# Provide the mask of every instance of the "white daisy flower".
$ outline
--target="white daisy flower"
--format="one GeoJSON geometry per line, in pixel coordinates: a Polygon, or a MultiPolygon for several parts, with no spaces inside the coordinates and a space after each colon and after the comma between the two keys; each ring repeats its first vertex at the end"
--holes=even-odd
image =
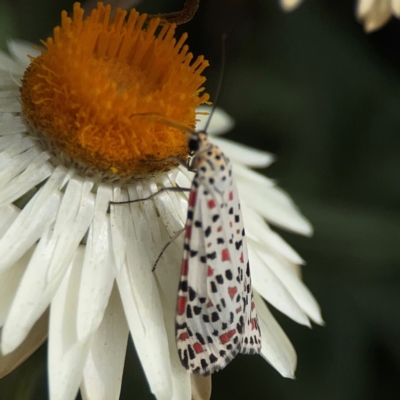
{"type": "MultiPolygon", "coordinates": [[[[131,335],[152,392],[158,399],[191,399],[190,376],[179,362],[175,346],[174,319],[182,253],[183,238],[178,238],[165,253],[153,273],[153,263],[169,238],[184,226],[186,219],[187,193],[165,192],[148,201],[110,207],[109,202],[146,197],[164,187],[189,187],[193,174],[169,162],[150,162],[174,156],[187,157],[186,135],[179,130],[145,117],[145,113],[159,114],[182,125],[194,127],[197,114],[201,120],[197,128],[204,124],[204,116],[195,109],[209,99],[201,87],[205,79],[200,75],[208,63],[201,57],[193,61],[184,42],[187,36],[174,40],[174,26],[158,26],[158,20],[151,20],[145,29],[146,16],[118,10],[113,20],[109,20],[110,7],[99,4],[85,20],[80,5],[76,2],[72,19],[63,11],[61,27],[54,28],[54,37],[44,42],[46,50],[39,51],[24,43],[13,41],[9,43],[9,55],[0,52],[0,310],[1,342],[0,373],[4,376],[28,357],[48,337],[48,373],[50,400],[72,400],[80,388],[83,399],[106,400],[119,398],[127,340],[131,335]]],[[[268,153],[248,148],[218,137],[213,139],[232,160],[242,202],[248,238],[255,297],[262,335],[262,354],[284,377],[294,377],[296,354],[290,342],[271,314],[262,298],[297,322],[310,327],[310,320],[322,325],[319,306],[301,280],[299,267],[304,261],[265,221],[304,235],[311,234],[312,228],[287,195],[271,180],[249,169],[268,166],[274,158],[268,153]]],[[[232,128],[232,119],[217,109],[209,127],[210,135],[224,132],[232,128]]],[[[208,382],[194,381],[194,396],[206,398],[208,382]]]]}

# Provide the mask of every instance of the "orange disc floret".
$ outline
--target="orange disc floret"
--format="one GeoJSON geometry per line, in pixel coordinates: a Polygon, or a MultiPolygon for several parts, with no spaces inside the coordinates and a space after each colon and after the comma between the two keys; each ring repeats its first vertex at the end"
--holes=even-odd
{"type": "Polygon", "coordinates": [[[111,20],[111,7],[99,3],[86,19],[82,18],[84,12],[79,3],[75,3],[72,19],[63,11],[61,26],[54,29],[54,38],[48,38],[44,43],[46,48],[39,57],[33,59],[24,76],[21,91],[24,115],[29,123],[44,139],[51,151],[76,165],[99,172],[112,173],[122,177],[141,176],[158,169],[166,168],[160,163],[142,162],[155,159],[160,160],[173,156],[185,159],[187,155],[186,134],[176,126],[195,127],[195,108],[210,99],[201,86],[206,80],[201,74],[208,64],[202,56],[193,61],[193,56],[184,43],[187,37],[186,33],[178,40],[174,39],[175,25],[167,24],[160,25],[160,19],[147,20],[147,15],[132,10],[127,17],[127,11],[118,9],[111,20]]]}

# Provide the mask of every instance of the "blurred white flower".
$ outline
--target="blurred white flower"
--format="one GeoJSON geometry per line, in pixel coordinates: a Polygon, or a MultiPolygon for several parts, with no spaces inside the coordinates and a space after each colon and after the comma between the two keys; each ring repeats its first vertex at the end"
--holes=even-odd
{"type": "MultiPolygon", "coordinates": [[[[175,349],[174,316],[182,253],[182,238],[178,238],[165,254],[153,273],[152,266],[161,249],[171,236],[183,227],[186,219],[187,197],[185,193],[165,192],[149,201],[110,207],[108,202],[147,197],[162,187],[176,186],[189,187],[193,174],[180,167],[142,161],[166,158],[164,150],[180,156],[186,149],[185,135],[178,130],[135,115],[142,113],[158,113],[188,126],[194,123],[197,106],[209,98],[198,89],[205,79],[200,75],[206,64],[201,57],[194,62],[183,40],[173,40],[173,28],[164,26],[155,40],[156,20],[149,23],[147,30],[140,30],[146,18],[132,11],[127,23],[123,23],[125,12],[117,12],[113,22],[108,22],[109,8],[99,5],[89,19],[82,20],[82,9],[75,4],[73,21],[63,14],[61,27],[54,30],[55,39],[46,41],[47,50],[42,53],[21,42],[9,41],[9,55],[0,52],[0,315],[1,337],[0,373],[4,376],[24,360],[48,337],[48,375],[51,400],[73,400],[80,387],[83,399],[106,400],[119,398],[127,341],[130,333],[152,392],[159,399],[191,399],[190,377],[179,361],[175,349]],[[150,79],[140,86],[140,79],[150,79]]],[[[299,267],[304,261],[265,221],[300,234],[309,235],[313,230],[288,196],[269,179],[247,168],[268,166],[275,158],[268,153],[249,148],[218,137],[211,138],[231,159],[240,193],[248,238],[255,298],[262,335],[262,354],[284,377],[294,377],[296,354],[290,342],[271,314],[262,298],[300,324],[310,326],[310,320],[322,325],[319,306],[301,280],[299,267]]],[[[210,135],[224,133],[232,127],[233,120],[217,108],[208,129],[210,135]]],[[[205,115],[197,114],[200,119],[197,128],[204,124],[205,115]]]]}
{"type": "Polygon", "coordinates": [[[363,24],[366,32],[371,32],[377,30],[387,23],[392,16],[400,17],[400,0],[358,0],[357,9],[356,11],[357,17],[363,24]]]}
{"type": "MultiPolygon", "coordinates": [[[[400,0],[357,0],[356,9],[356,17],[363,23],[365,31],[369,33],[379,29],[389,21],[392,16],[400,18],[400,0]]],[[[294,10],[303,0],[280,0],[283,10],[288,11],[294,10]]]]}
{"type": "Polygon", "coordinates": [[[292,11],[298,7],[301,3],[304,0],[280,0],[280,4],[283,10],[286,11],[292,11]]]}

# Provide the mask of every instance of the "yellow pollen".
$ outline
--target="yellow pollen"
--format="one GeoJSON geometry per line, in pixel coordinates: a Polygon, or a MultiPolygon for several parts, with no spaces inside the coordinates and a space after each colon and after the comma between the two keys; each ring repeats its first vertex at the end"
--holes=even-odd
{"type": "Polygon", "coordinates": [[[27,120],[53,153],[72,164],[98,172],[116,174],[122,177],[143,176],[166,168],[166,164],[146,161],[153,160],[163,160],[173,156],[186,159],[188,153],[185,133],[175,127],[180,125],[194,128],[196,119],[195,108],[209,100],[208,94],[202,93],[205,79],[201,74],[208,64],[202,56],[194,60],[185,43],[186,33],[178,41],[174,38],[175,24],[161,24],[159,19],[147,20],[147,15],[132,11],[117,10],[112,20],[110,16],[112,7],[99,3],[86,19],[82,18],[84,12],[79,3],[74,3],[72,19],[68,17],[66,11],[62,12],[61,26],[54,29],[54,38],[49,38],[43,43],[46,48],[39,57],[33,59],[24,76],[21,89],[23,112],[27,120]],[[174,121],[177,125],[163,123],[163,118],[174,121]]]}

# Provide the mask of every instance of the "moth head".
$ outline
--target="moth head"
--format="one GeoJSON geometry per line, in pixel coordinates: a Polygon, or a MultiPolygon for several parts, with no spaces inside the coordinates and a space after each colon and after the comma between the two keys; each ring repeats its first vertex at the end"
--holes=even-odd
{"type": "Polygon", "coordinates": [[[191,154],[194,154],[202,151],[208,148],[209,147],[209,143],[208,136],[205,132],[196,132],[194,131],[189,134],[188,139],[188,146],[191,154]]]}

